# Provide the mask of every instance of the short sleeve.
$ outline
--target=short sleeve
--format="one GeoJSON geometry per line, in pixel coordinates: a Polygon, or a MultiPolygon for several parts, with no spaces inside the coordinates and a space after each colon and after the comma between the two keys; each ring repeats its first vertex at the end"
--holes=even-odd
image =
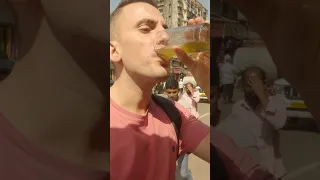
{"type": "Polygon", "coordinates": [[[205,138],[208,135],[210,130],[208,125],[205,124],[199,120],[195,117],[178,103],[174,103],[179,111],[180,111],[182,119],[182,123],[180,131],[180,154],[189,153],[193,153],[198,146],[205,138]]]}
{"type": "Polygon", "coordinates": [[[265,107],[265,111],[262,111],[261,116],[267,120],[267,121],[273,125],[275,129],[281,129],[285,124],[287,119],[286,110],[286,105],[284,100],[276,96],[271,96],[273,97],[269,97],[269,102],[266,108],[265,107]],[[275,114],[273,115],[268,115],[267,111],[268,112],[275,114]]]}

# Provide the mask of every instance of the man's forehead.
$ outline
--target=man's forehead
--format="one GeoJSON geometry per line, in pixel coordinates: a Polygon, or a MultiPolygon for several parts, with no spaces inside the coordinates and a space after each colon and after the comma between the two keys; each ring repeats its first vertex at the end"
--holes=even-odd
{"type": "Polygon", "coordinates": [[[166,91],[178,91],[178,89],[166,89],[166,91]]]}
{"type": "Polygon", "coordinates": [[[155,7],[147,3],[140,2],[134,3],[133,3],[123,7],[121,15],[124,18],[121,20],[125,20],[127,22],[123,24],[126,24],[131,25],[136,23],[142,20],[143,19],[148,19],[159,22],[165,25],[164,20],[159,10],[155,7]]]}

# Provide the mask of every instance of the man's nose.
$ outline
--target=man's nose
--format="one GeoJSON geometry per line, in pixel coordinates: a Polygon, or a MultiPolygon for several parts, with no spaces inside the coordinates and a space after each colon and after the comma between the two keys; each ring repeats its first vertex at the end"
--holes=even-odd
{"type": "Polygon", "coordinates": [[[162,30],[158,32],[157,33],[155,37],[156,43],[156,45],[163,45],[168,46],[170,39],[170,35],[165,29],[163,30],[162,30]]]}

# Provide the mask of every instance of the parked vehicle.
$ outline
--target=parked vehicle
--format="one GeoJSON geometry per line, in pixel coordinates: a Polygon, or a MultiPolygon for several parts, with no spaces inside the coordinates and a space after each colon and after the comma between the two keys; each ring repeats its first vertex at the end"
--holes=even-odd
{"type": "Polygon", "coordinates": [[[287,114],[288,118],[310,119],[314,118],[313,117],[310,112],[309,112],[307,107],[303,100],[301,99],[300,95],[286,80],[282,78],[283,79],[279,79],[274,82],[274,89],[277,95],[282,97],[285,99],[287,106],[287,114]]]}
{"type": "Polygon", "coordinates": [[[199,91],[200,95],[200,100],[204,101],[208,101],[208,97],[207,96],[202,89],[198,86],[195,88],[199,91]]]}

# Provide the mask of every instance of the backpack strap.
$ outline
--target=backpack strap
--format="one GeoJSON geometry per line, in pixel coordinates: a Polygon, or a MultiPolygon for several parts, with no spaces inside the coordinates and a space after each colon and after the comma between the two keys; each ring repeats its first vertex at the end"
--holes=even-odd
{"type": "Polygon", "coordinates": [[[179,111],[171,101],[166,98],[160,96],[154,95],[152,95],[152,98],[155,103],[159,105],[166,114],[170,120],[175,130],[177,139],[178,141],[178,147],[176,151],[177,153],[177,159],[179,156],[179,144],[180,134],[180,130],[182,123],[181,115],[179,111]]]}
{"type": "Polygon", "coordinates": [[[155,103],[158,104],[167,115],[171,122],[175,130],[178,141],[180,137],[180,129],[182,124],[181,115],[179,111],[171,101],[163,97],[155,95],[152,95],[152,98],[155,103]]]}

